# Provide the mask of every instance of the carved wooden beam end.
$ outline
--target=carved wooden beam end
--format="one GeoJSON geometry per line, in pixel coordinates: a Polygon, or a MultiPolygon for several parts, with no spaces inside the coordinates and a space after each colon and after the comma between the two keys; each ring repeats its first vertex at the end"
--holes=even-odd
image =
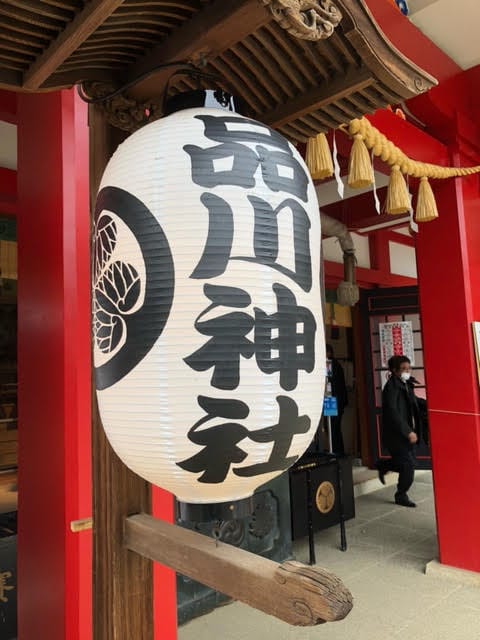
{"type": "Polygon", "coordinates": [[[337,576],[322,568],[311,567],[295,561],[286,561],[277,567],[275,574],[276,580],[283,585],[288,585],[288,592],[297,594],[291,599],[291,607],[298,616],[298,621],[289,623],[304,626],[312,626],[328,622],[343,620],[353,608],[353,599],[351,593],[337,576]]]}
{"type": "Polygon", "coordinates": [[[273,17],[279,24],[284,29],[291,35],[299,39],[314,41],[329,38],[342,20],[342,14],[338,8],[332,0],[261,0],[261,2],[269,8],[273,17]]]}
{"type": "Polygon", "coordinates": [[[130,550],[169,567],[182,574],[255,608],[295,626],[311,626],[341,620],[352,610],[352,595],[339,578],[324,569],[307,566],[297,562],[286,562],[280,565],[272,561],[244,550],[214,540],[199,533],[164,522],[145,514],[137,514],[126,519],[124,544],[130,550]]]}
{"type": "Polygon", "coordinates": [[[109,125],[130,133],[132,133],[146,124],[160,118],[162,114],[160,101],[148,100],[138,100],[132,97],[128,96],[123,92],[117,94],[112,97],[107,97],[115,93],[115,88],[113,84],[93,81],[82,83],[82,90],[84,97],[90,100],[99,100],[98,105],[104,114],[109,125]]]}

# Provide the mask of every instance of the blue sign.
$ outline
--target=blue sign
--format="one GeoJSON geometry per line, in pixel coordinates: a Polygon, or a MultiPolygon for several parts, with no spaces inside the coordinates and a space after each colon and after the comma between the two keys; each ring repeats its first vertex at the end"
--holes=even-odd
{"type": "Polygon", "coordinates": [[[325,397],[324,400],[323,411],[323,415],[327,417],[333,417],[338,416],[338,410],[337,399],[334,397],[325,397]]]}
{"type": "Polygon", "coordinates": [[[396,3],[401,12],[405,15],[408,15],[409,13],[409,9],[408,5],[407,0],[395,0],[396,3]]]}

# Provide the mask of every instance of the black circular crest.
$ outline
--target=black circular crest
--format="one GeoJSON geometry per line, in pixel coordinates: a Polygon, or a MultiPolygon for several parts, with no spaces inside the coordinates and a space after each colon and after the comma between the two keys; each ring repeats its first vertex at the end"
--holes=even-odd
{"type": "Polygon", "coordinates": [[[113,354],[110,359],[95,368],[96,390],[104,390],[122,379],[145,357],[161,334],[169,317],[174,295],[174,268],[172,254],[165,234],[151,211],[137,198],[128,192],[116,187],[105,187],[99,193],[96,204],[93,279],[93,329],[97,349],[106,356],[113,354]],[[121,219],[135,237],[144,265],[144,279],[137,265],[130,263],[115,251],[119,241],[117,223],[109,211],[121,219]],[[143,292],[143,303],[138,304],[143,292]]]}

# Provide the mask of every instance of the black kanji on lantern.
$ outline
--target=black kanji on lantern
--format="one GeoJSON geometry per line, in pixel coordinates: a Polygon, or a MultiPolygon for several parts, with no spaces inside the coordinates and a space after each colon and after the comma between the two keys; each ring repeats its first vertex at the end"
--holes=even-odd
{"type": "MultiPolygon", "coordinates": [[[[265,126],[237,116],[197,115],[197,119],[204,123],[205,136],[213,143],[209,146],[185,145],[184,150],[190,157],[193,183],[206,188],[199,198],[208,212],[208,231],[202,255],[190,278],[208,281],[226,273],[230,260],[260,264],[283,275],[305,292],[312,290],[312,269],[310,249],[310,218],[303,204],[308,202],[309,177],[301,162],[296,159],[289,144],[281,135],[265,126]],[[245,207],[252,217],[244,223],[253,226],[252,245],[240,251],[235,250],[236,216],[245,215],[245,207]],[[247,190],[239,206],[237,197],[229,203],[227,185],[238,197],[239,189],[247,190]],[[258,194],[252,189],[261,184],[258,194]],[[279,222],[288,221],[288,228],[279,222]],[[286,263],[280,256],[288,256],[286,263]]],[[[282,284],[268,285],[277,305],[267,310],[254,306],[250,294],[242,288],[206,283],[203,291],[210,303],[196,318],[195,329],[209,340],[183,360],[194,371],[212,370],[211,386],[224,390],[234,390],[240,385],[240,359],[255,356],[258,368],[265,374],[278,373],[281,388],[289,392],[297,387],[299,370],[310,373],[314,370],[316,321],[308,307],[298,305],[294,292],[282,284]]],[[[237,476],[248,477],[281,471],[293,464],[299,456],[288,456],[294,436],[310,431],[311,421],[307,415],[300,416],[296,401],[286,396],[278,396],[279,415],[277,424],[251,431],[242,422],[249,414],[249,407],[243,401],[199,396],[198,403],[206,414],[193,425],[188,434],[189,441],[203,448],[191,457],[176,464],[183,469],[199,475],[198,482],[222,483],[231,470],[237,476]],[[239,466],[249,455],[240,444],[247,441],[268,444],[263,461],[239,466]]]]}
{"type": "Polygon", "coordinates": [[[247,292],[239,288],[205,284],[204,289],[205,294],[212,303],[196,318],[195,327],[201,334],[211,336],[210,340],[198,350],[186,358],[185,362],[195,371],[204,371],[214,368],[211,385],[220,389],[233,389],[238,386],[240,378],[240,357],[250,358],[255,352],[258,367],[266,373],[280,372],[280,384],[284,390],[291,390],[297,387],[299,369],[310,372],[314,369],[314,344],[316,328],[316,322],[310,310],[297,304],[294,294],[286,287],[280,284],[274,284],[273,289],[277,302],[277,312],[269,315],[256,307],[254,318],[246,312],[232,312],[207,320],[201,320],[208,313],[221,306],[233,308],[247,308],[251,303],[251,299],[247,292]],[[253,343],[247,336],[254,327],[253,343]]]}
{"type": "Polygon", "coordinates": [[[289,277],[305,291],[310,291],[312,284],[312,276],[309,233],[311,224],[307,212],[298,201],[288,198],[274,208],[265,200],[256,196],[249,196],[248,200],[252,206],[254,213],[253,256],[231,256],[234,232],[234,218],[232,209],[226,200],[214,194],[203,193],[200,200],[208,210],[209,224],[206,244],[200,261],[191,275],[192,279],[209,279],[225,273],[229,260],[253,262],[267,266],[289,277]],[[279,229],[278,218],[280,214],[289,212],[292,218],[293,229],[294,271],[278,262],[279,244],[279,229]]]}
{"type": "Polygon", "coordinates": [[[254,248],[255,258],[244,257],[232,258],[238,260],[255,261],[270,267],[289,277],[305,291],[310,291],[312,284],[312,276],[309,235],[311,224],[307,213],[301,204],[293,199],[286,199],[274,209],[266,200],[255,196],[249,196],[248,200],[253,206],[255,219],[254,230],[254,248]],[[293,271],[278,262],[279,240],[279,231],[278,218],[280,214],[291,211],[293,227],[293,244],[295,267],[293,271]]]}
{"type": "Polygon", "coordinates": [[[188,433],[189,441],[204,448],[189,459],[176,463],[180,467],[189,472],[202,474],[197,480],[203,483],[218,484],[225,480],[232,465],[241,463],[248,457],[247,453],[237,445],[243,440],[248,439],[258,443],[273,443],[270,455],[266,462],[243,467],[237,467],[232,470],[237,476],[250,477],[286,469],[296,461],[299,456],[288,456],[293,439],[296,434],[303,434],[309,431],[311,422],[309,416],[299,416],[297,402],[286,396],[278,396],[279,414],[278,422],[274,425],[261,429],[250,431],[243,425],[231,420],[243,420],[249,416],[249,408],[244,402],[233,399],[219,399],[199,395],[198,404],[207,414],[195,423],[188,433]],[[226,419],[230,421],[214,425],[204,428],[206,423],[217,418],[226,419]]]}
{"type": "Polygon", "coordinates": [[[250,358],[254,353],[254,344],[245,336],[253,329],[254,321],[251,316],[243,312],[232,312],[207,320],[201,320],[206,314],[221,306],[236,308],[247,308],[251,303],[251,299],[247,292],[239,288],[205,284],[204,292],[211,303],[198,317],[195,322],[195,327],[200,334],[211,336],[210,340],[196,352],[184,359],[189,366],[196,371],[204,371],[214,367],[211,383],[217,388],[230,390],[236,388],[239,382],[240,357],[250,358]]]}
{"type": "Polygon", "coordinates": [[[246,143],[266,144],[284,151],[290,152],[289,142],[283,136],[274,130],[262,124],[237,115],[233,116],[214,116],[201,114],[194,117],[204,123],[205,136],[212,141],[223,143],[234,141],[246,143]]]}
{"type": "Polygon", "coordinates": [[[274,283],[273,288],[277,302],[277,312],[270,316],[260,309],[255,308],[255,344],[257,365],[265,373],[270,374],[276,372],[280,372],[280,386],[286,390],[292,390],[296,388],[298,380],[298,371],[303,370],[309,373],[313,371],[315,362],[314,357],[314,346],[316,327],[316,322],[310,310],[305,307],[297,306],[295,296],[287,287],[274,283]]]}
{"type": "Polygon", "coordinates": [[[245,188],[255,187],[255,173],[259,163],[259,159],[255,151],[244,145],[233,142],[228,142],[204,149],[194,145],[184,145],[184,149],[192,158],[192,181],[204,187],[211,188],[221,185],[239,186],[245,188]]]}
{"type": "Polygon", "coordinates": [[[185,145],[184,150],[191,156],[192,170],[192,180],[198,185],[211,188],[221,185],[238,186],[250,188],[256,185],[255,174],[260,165],[264,183],[274,192],[286,192],[307,202],[309,181],[306,171],[293,155],[286,140],[269,129],[243,118],[203,116],[195,117],[205,123],[205,137],[220,144],[204,148],[194,145],[185,145]],[[264,142],[264,145],[256,143],[255,149],[245,145],[249,142],[254,143],[264,142]],[[240,128],[245,123],[245,129],[240,128]]]}
{"type": "Polygon", "coordinates": [[[297,454],[289,457],[288,454],[294,435],[307,433],[310,429],[311,421],[307,415],[298,416],[298,406],[294,400],[286,396],[280,396],[276,398],[279,406],[279,418],[277,424],[266,428],[249,432],[249,439],[257,443],[273,443],[270,455],[266,462],[244,467],[235,468],[234,473],[238,476],[249,477],[272,472],[285,470],[295,463],[298,458],[297,454]]]}
{"type": "Polygon", "coordinates": [[[176,464],[181,468],[192,473],[204,473],[198,478],[199,482],[215,484],[223,482],[228,474],[231,464],[242,462],[248,454],[238,447],[238,443],[248,437],[249,433],[245,426],[234,422],[227,422],[206,428],[201,428],[205,423],[216,418],[221,418],[231,420],[245,419],[249,414],[249,408],[244,402],[233,399],[219,399],[203,396],[199,396],[197,400],[199,405],[207,415],[197,421],[189,431],[188,436],[189,440],[195,444],[204,447],[201,451],[192,457],[176,464]]]}

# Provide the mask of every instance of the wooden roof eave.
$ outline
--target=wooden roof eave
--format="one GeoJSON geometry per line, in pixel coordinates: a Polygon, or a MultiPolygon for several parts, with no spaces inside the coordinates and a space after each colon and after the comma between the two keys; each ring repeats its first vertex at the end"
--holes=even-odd
{"type": "MultiPolygon", "coordinates": [[[[223,78],[224,86],[243,98],[249,104],[252,116],[277,128],[290,138],[300,140],[391,103],[397,103],[427,90],[437,83],[434,79],[396,50],[381,31],[363,0],[211,0],[184,0],[180,2],[153,0],[90,0],[74,16],[40,54],[22,72],[8,67],[8,58],[3,68],[0,50],[0,87],[22,91],[42,91],[63,88],[86,81],[90,91],[105,97],[111,88],[126,87],[124,94],[102,104],[117,126],[130,130],[139,127],[146,106],[158,116],[163,94],[172,70],[158,68],[162,64],[183,61],[223,78]],[[139,2],[148,16],[148,29],[123,30],[130,11],[137,16],[139,2]],[[169,29],[169,33],[153,46],[155,29],[169,29]],[[139,105],[129,129],[128,118],[122,110],[131,112],[135,102],[139,105]],[[126,51],[128,42],[135,44],[135,51],[145,52],[136,58],[126,51]]],[[[21,30],[21,47],[28,47],[28,38],[35,26],[18,24],[15,28],[21,30]]],[[[174,80],[169,90],[173,93],[193,85],[188,78],[174,80]]],[[[33,9],[40,0],[28,0],[33,9]]],[[[15,41],[19,32],[8,33],[15,41]]],[[[45,32],[38,31],[38,38],[45,38],[45,32]]],[[[72,5],[79,0],[64,0],[72,5]]],[[[0,0],[7,4],[14,0],[0,0]]]]}
{"type": "Polygon", "coordinates": [[[360,52],[365,63],[376,77],[390,87],[393,93],[400,95],[405,99],[415,96],[428,90],[439,83],[436,79],[405,56],[388,40],[365,3],[352,2],[348,0],[336,0],[344,12],[344,21],[343,28],[345,36],[356,50],[360,52]]]}

